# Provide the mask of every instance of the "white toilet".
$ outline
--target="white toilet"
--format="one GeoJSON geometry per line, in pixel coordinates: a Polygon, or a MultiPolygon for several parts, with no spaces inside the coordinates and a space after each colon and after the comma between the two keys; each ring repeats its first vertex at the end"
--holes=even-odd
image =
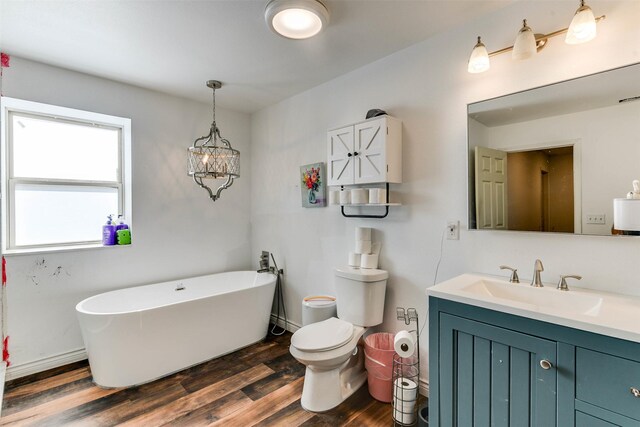
{"type": "Polygon", "coordinates": [[[363,385],[367,377],[364,368],[364,354],[362,346],[357,345],[367,328],[382,323],[383,317],[385,294],[388,272],[381,270],[346,267],[335,269],[335,281],[338,318],[332,318],[305,326],[294,333],[291,340],[290,353],[300,362],[306,365],[306,370],[301,402],[304,409],[315,412],[326,411],[340,404],[363,385]]]}

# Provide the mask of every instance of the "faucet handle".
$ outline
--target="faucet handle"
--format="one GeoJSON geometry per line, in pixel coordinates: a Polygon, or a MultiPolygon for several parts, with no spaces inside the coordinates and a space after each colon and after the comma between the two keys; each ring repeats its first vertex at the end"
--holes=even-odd
{"type": "Polygon", "coordinates": [[[511,275],[509,281],[511,283],[520,283],[516,268],[513,268],[505,265],[501,265],[498,267],[502,270],[507,269],[507,270],[511,270],[511,275]]]}
{"type": "Polygon", "coordinates": [[[571,278],[579,280],[583,279],[582,278],[582,276],[578,275],[561,275],[560,277],[560,281],[558,282],[557,289],[563,291],[567,291],[570,289],[569,288],[566,281],[567,278],[571,278]]]}

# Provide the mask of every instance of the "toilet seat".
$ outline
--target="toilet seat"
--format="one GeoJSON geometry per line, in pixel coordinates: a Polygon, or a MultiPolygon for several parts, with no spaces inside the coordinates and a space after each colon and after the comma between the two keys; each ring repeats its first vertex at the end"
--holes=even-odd
{"type": "Polygon", "coordinates": [[[294,333],[291,339],[291,345],[300,351],[313,352],[329,351],[341,347],[350,341],[353,336],[354,328],[352,324],[338,318],[332,317],[332,318],[305,326],[294,333]]]}

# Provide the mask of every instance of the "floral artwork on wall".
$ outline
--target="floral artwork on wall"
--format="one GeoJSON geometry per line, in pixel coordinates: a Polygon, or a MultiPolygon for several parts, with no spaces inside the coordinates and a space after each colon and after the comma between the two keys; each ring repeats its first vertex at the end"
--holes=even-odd
{"type": "Polygon", "coordinates": [[[305,165],[300,167],[301,192],[302,207],[322,207],[326,206],[326,197],[324,167],[324,163],[315,163],[313,164],[305,165]]]}

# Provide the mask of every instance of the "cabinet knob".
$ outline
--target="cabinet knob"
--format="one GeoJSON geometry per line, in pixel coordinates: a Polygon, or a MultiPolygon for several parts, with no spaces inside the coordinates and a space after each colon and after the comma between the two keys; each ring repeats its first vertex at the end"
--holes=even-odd
{"type": "Polygon", "coordinates": [[[349,152],[348,154],[347,152],[347,156],[349,157],[352,157],[353,155],[353,154],[349,152]]]}
{"type": "Polygon", "coordinates": [[[551,369],[553,366],[551,362],[545,359],[542,359],[539,364],[540,364],[541,368],[547,370],[551,369]]]}
{"type": "Polygon", "coordinates": [[[356,156],[360,153],[357,152],[354,152],[353,155],[356,156]]]}
{"type": "Polygon", "coordinates": [[[638,388],[632,387],[630,389],[631,395],[632,393],[634,397],[639,398],[640,398],[640,390],[638,388]]]}

